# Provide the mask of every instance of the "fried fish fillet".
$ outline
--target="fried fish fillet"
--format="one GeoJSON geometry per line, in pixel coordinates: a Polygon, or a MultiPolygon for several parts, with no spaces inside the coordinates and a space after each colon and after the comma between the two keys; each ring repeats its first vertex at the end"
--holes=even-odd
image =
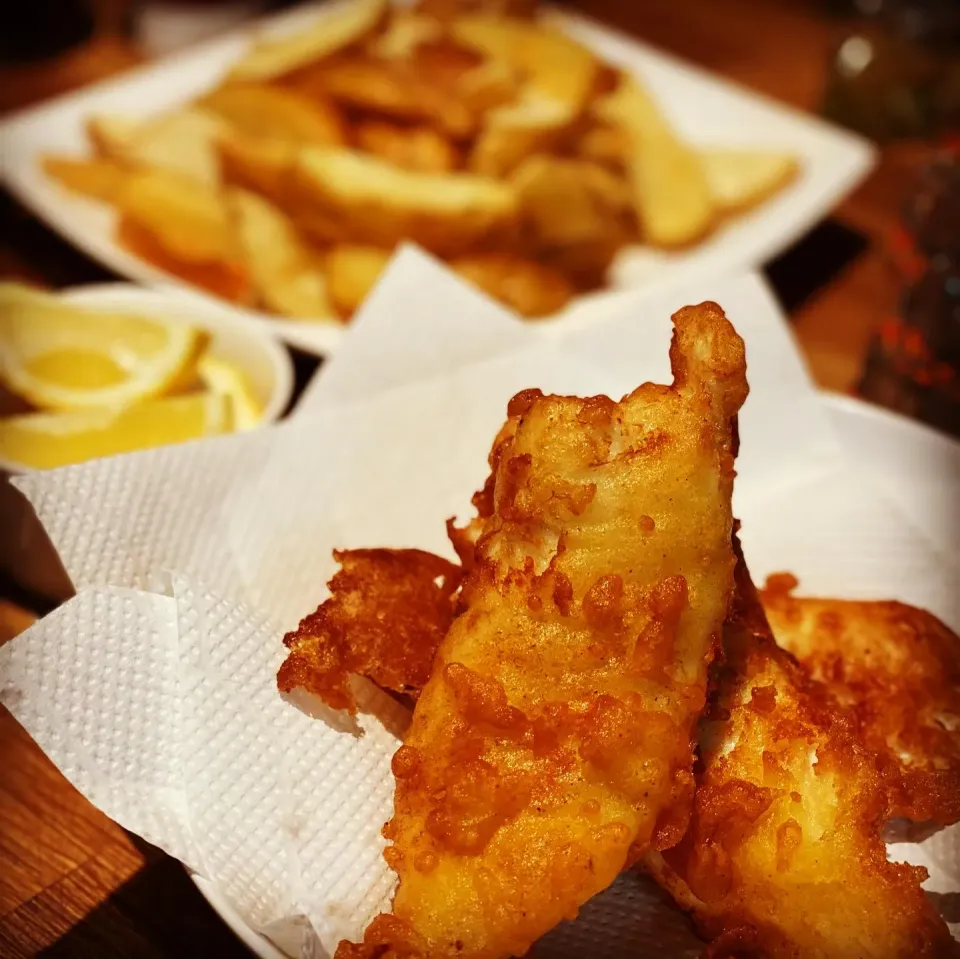
{"type": "Polygon", "coordinates": [[[716,304],[680,310],[671,351],[673,386],[645,384],[621,401],[521,393],[509,403],[509,419],[492,454],[492,510],[484,520],[456,618],[439,649],[430,680],[418,701],[407,739],[394,758],[395,814],[383,834],[394,843],[384,854],[400,876],[392,915],[375,918],[360,946],[341,942],[337,959],[396,957],[496,959],[525,953],[535,939],[577,910],[644,851],[669,847],[683,835],[692,798],[693,737],[706,692],[706,679],[732,591],[731,508],[736,414],[747,393],[743,344],[716,304]]]}
{"type": "Polygon", "coordinates": [[[463,576],[460,568],[435,555],[418,550],[362,549],[334,552],[341,567],[328,584],[331,595],[315,612],[303,619],[295,632],[288,633],[283,639],[290,652],[277,674],[278,688],[285,693],[301,687],[321,697],[330,707],[356,713],[357,704],[348,682],[351,675],[365,676],[386,690],[417,696],[429,677],[436,649],[453,618],[453,598],[463,576]]]}
{"type": "Polygon", "coordinates": [[[920,822],[931,821],[946,825],[960,821],[960,638],[930,613],[898,602],[865,602],[793,597],[792,592],[798,581],[787,573],[770,578],[760,596],[778,644],[795,655],[813,677],[825,684],[840,703],[854,712],[861,737],[869,748],[895,765],[900,774],[892,793],[892,815],[920,822]]]}
{"type": "Polygon", "coordinates": [[[694,810],[687,836],[673,851],[648,856],[648,864],[681,904],[691,911],[703,934],[712,941],[710,959],[733,956],[772,959],[925,959],[955,955],[956,943],[920,888],[925,869],[889,862],[881,835],[888,807],[885,766],[860,740],[855,723],[824,686],[809,678],[795,660],[776,645],[746,567],[740,562],[733,610],[725,626],[722,664],[714,668],[715,689],[701,735],[701,761],[694,810]]]}

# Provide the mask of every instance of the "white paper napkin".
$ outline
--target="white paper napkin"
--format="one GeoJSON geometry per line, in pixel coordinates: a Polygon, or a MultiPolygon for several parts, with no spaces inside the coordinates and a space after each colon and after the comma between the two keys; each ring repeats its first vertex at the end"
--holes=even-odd
{"type": "MultiPolygon", "coordinates": [[[[306,915],[328,953],[342,936],[357,938],[368,920],[389,901],[394,879],[381,858],[380,826],[391,814],[393,786],[388,764],[406,718],[393,701],[361,683],[364,708],[356,724],[313,704],[286,701],[275,692],[275,672],[284,654],[279,637],[324,598],[334,547],[415,546],[452,555],[442,525],[449,515],[468,516],[470,496],[486,477],[486,456],[511,394],[530,385],[557,392],[622,394],[646,379],[666,379],[671,310],[710,297],[722,303],[746,340],[752,393],[742,416],[736,503],[754,576],[789,567],[809,586],[830,594],[893,597],[927,606],[957,629],[956,569],[943,560],[957,546],[948,537],[933,545],[845,461],[768,291],[755,276],[731,278],[681,292],[608,299],[607,316],[560,339],[546,327],[522,324],[419,253],[403,251],[363,310],[343,351],[326,366],[291,421],[276,428],[104,460],[20,479],[78,588],[77,597],[0,651],[3,700],[72,782],[115,820],[167,850],[213,883],[244,920],[278,940],[299,936],[306,915]]],[[[587,911],[593,919],[553,933],[547,946],[558,957],[582,940],[624,944],[678,955],[676,916],[632,880],[623,880],[587,911]]],[[[960,889],[953,851],[935,867],[960,889]]]]}

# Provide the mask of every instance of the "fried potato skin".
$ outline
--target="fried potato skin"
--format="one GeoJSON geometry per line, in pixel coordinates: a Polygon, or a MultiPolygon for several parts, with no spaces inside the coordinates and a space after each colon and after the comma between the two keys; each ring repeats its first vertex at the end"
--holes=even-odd
{"type": "Polygon", "coordinates": [[[214,90],[201,99],[201,105],[222,118],[242,133],[260,138],[306,144],[335,145],[345,143],[344,121],[333,105],[317,97],[309,98],[294,90],[263,84],[231,84],[214,90]]]}
{"type": "Polygon", "coordinates": [[[634,77],[622,76],[617,90],[599,105],[600,117],[619,127],[628,147],[626,162],[644,238],[653,245],[668,248],[685,247],[697,242],[717,225],[718,216],[703,166],[697,153],[680,139],[661,114],[660,109],[647,90],[634,77]]]}
{"type": "Polygon", "coordinates": [[[471,110],[450,90],[430,83],[404,62],[381,60],[361,54],[351,54],[315,64],[290,82],[309,96],[318,95],[341,105],[401,121],[432,123],[452,138],[465,138],[475,130],[476,118],[471,110]]]}
{"type": "Polygon", "coordinates": [[[342,317],[349,318],[358,309],[374,286],[393,255],[391,250],[350,244],[337,244],[330,248],[326,256],[326,271],[331,301],[342,317]]]}
{"type": "Polygon", "coordinates": [[[474,254],[451,260],[450,265],[455,272],[522,316],[529,318],[545,317],[560,311],[574,296],[575,290],[561,273],[547,266],[511,253],[490,252],[474,254]]]}
{"type": "Polygon", "coordinates": [[[947,826],[960,818],[960,638],[930,613],[898,602],[867,602],[798,597],[791,595],[797,581],[786,573],[771,578],[760,595],[777,642],[796,657],[815,679],[825,684],[841,705],[853,711],[860,735],[867,747],[896,766],[901,775],[891,792],[892,815],[920,822],[933,821],[947,826]]]}
{"type": "Polygon", "coordinates": [[[442,558],[419,550],[359,549],[334,552],[341,567],[328,584],[331,595],[317,610],[302,620],[297,630],[284,636],[284,643],[290,651],[278,673],[277,684],[282,693],[301,687],[321,697],[330,707],[356,714],[357,704],[348,683],[350,675],[366,676],[384,689],[416,696],[427,682],[436,650],[453,618],[454,596],[462,577],[461,569],[442,558]]]}
{"type": "Polygon", "coordinates": [[[291,178],[288,204],[297,205],[301,216],[316,216],[335,222],[339,230],[339,240],[389,248],[406,239],[418,243],[438,256],[456,256],[510,236],[516,224],[517,212],[516,196],[508,186],[494,180],[460,173],[445,175],[411,172],[360,152],[322,148],[303,150],[291,178]]]}
{"type": "Polygon", "coordinates": [[[51,156],[43,158],[42,165],[44,172],[68,189],[81,195],[111,203],[115,202],[121,191],[129,171],[117,162],[108,159],[96,157],[89,159],[73,159],[51,156]]]}
{"type": "Polygon", "coordinates": [[[713,669],[714,692],[701,734],[701,762],[694,811],[687,837],[652,868],[713,942],[707,954],[712,958],[746,956],[767,959],[902,959],[955,956],[955,946],[947,928],[919,887],[926,870],[888,861],[881,833],[887,808],[885,765],[860,742],[855,723],[824,686],[812,680],[792,657],[777,646],[741,558],[733,611],[725,624],[723,658],[713,669]]]}
{"type": "Polygon", "coordinates": [[[342,944],[338,957],[500,958],[524,953],[533,941],[613,880],[624,865],[647,849],[668,847],[683,834],[692,797],[692,734],[706,695],[706,673],[732,591],[731,511],[734,415],[746,396],[743,345],[717,306],[708,304],[678,313],[672,355],[674,386],[644,385],[623,400],[548,396],[530,390],[515,397],[491,459],[493,507],[476,545],[476,561],[462,589],[461,610],[440,647],[433,673],[416,707],[409,735],[392,763],[397,782],[394,817],[383,832],[394,844],[384,853],[401,878],[392,915],[371,924],[363,948],[342,944]]]}
{"type": "Polygon", "coordinates": [[[149,231],[139,224],[121,215],[117,225],[117,241],[124,248],[158,268],[189,283],[231,302],[246,305],[253,304],[254,290],[250,275],[238,261],[189,262],[179,259],[166,250],[149,231]]]}
{"type": "Polygon", "coordinates": [[[457,149],[449,140],[433,129],[421,126],[403,126],[382,121],[369,120],[359,122],[354,126],[353,137],[357,147],[405,169],[433,173],[451,172],[461,165],[457,149]]]}

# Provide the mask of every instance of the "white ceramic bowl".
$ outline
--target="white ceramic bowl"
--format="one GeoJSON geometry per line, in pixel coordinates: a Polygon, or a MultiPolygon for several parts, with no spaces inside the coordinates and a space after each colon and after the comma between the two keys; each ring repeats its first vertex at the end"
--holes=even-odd
{"type": "MultiPolygon", "coordinates": [[[[290,400],[294,381],[290,356],[280,342],[268,333],[264,325],[237,315],[234,311],[174,292],[145,289],[128,284],[117,283],[76,288],[62,292],[64,301],[98,310],[135,313],[160,319],[180,319],[202,328],[210,334],[209,352],[234,364],[246,374],[251,389],[264,410],[263,423],[275,421],[283,414],[290,400]]],[[[43,597],[58,600],[70,595],[72,589],[52,547],[29,504],[9,482],[10,476],[29,471],[23,465],[0,459],[0,570],[11,575],[18,584],[43,597]]]]}

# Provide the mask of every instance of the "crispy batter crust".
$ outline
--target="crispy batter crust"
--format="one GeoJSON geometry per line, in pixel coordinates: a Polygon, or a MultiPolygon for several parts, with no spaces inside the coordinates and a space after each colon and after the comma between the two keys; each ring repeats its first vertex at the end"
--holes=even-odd
{"type": "Polygon", "coordinates": [[[731,511],[734,436],[731,422],[746,395],[743,344],[717,306],[707,304],[678,313],[672,355],[674,386],[644,385],[622,401],[521,394],[510,404],[511,425],[502,431],[491,457],[493,481],[481,497],[485,518],[460,547],[476,539],[472,568],[463,587],[460,613],[441,645],[431,677],[418,702],[409,735],[392,762],[397,782],[394,817],[383,832],[393,843],[385,855],[401,877],[392,917],[381,917],[368,928],[363,947],[342,944],[338,959],[381,956],[497,958],[523,954],[532,942],[613,880],[626,864],[648,849],[666,849],[683,835],[692,798],[692,739],[706,693],[706,678],[732,590],[731,511]]]}
{"type": "Polygon", "coordinates": [[[881,834],[887,810],[888,770],[860,740],[856,724],[822,684],[810,679],[790,655],[777,647],[744,564],[738,565],[736,605],[724,629],[723,661],[714,668],[715,690],[701,736],[701,762],[691,826],[683,842],[662,857],[650,856],[649,865],[682,905],[689,909],[711,943],[709,957],[745,956],[772,959],[911,959],[953,956],[956,950],[947,928],[920,890],[924,869],[888,862],[881,834]]]}
{"type": "Polygon", "coordinates": [[[960,638],[931,614],[897,602],[865,602],[793,597],[796,580],[785,573],[771,578],[760,595],[777,642],[796,656],[813,677],[825,684],[841,704],[853,711],[862,738],[868,747],[896,767],[900,774],[891,791],[892,815],[920,822],[931,820],[945,825],[960,821],[960,638]]]}
{"type": "Polygon", "coordinates": [[[316,611],[301,621],[297,630],[283,637],[290,652],[277,675],[278,688],[285,693],[301,687],[321,697],[331,707],[355,713],[357,705],[348,683],[351,674],[366,676],[385,689],[416,696],[427,682],[437,648],[453,617],[453,596],[461,583],[461,569],[440,557],[419,550],[361,549],[334,552],[341,568],[328,584],[331,595],[316,611]]]}

